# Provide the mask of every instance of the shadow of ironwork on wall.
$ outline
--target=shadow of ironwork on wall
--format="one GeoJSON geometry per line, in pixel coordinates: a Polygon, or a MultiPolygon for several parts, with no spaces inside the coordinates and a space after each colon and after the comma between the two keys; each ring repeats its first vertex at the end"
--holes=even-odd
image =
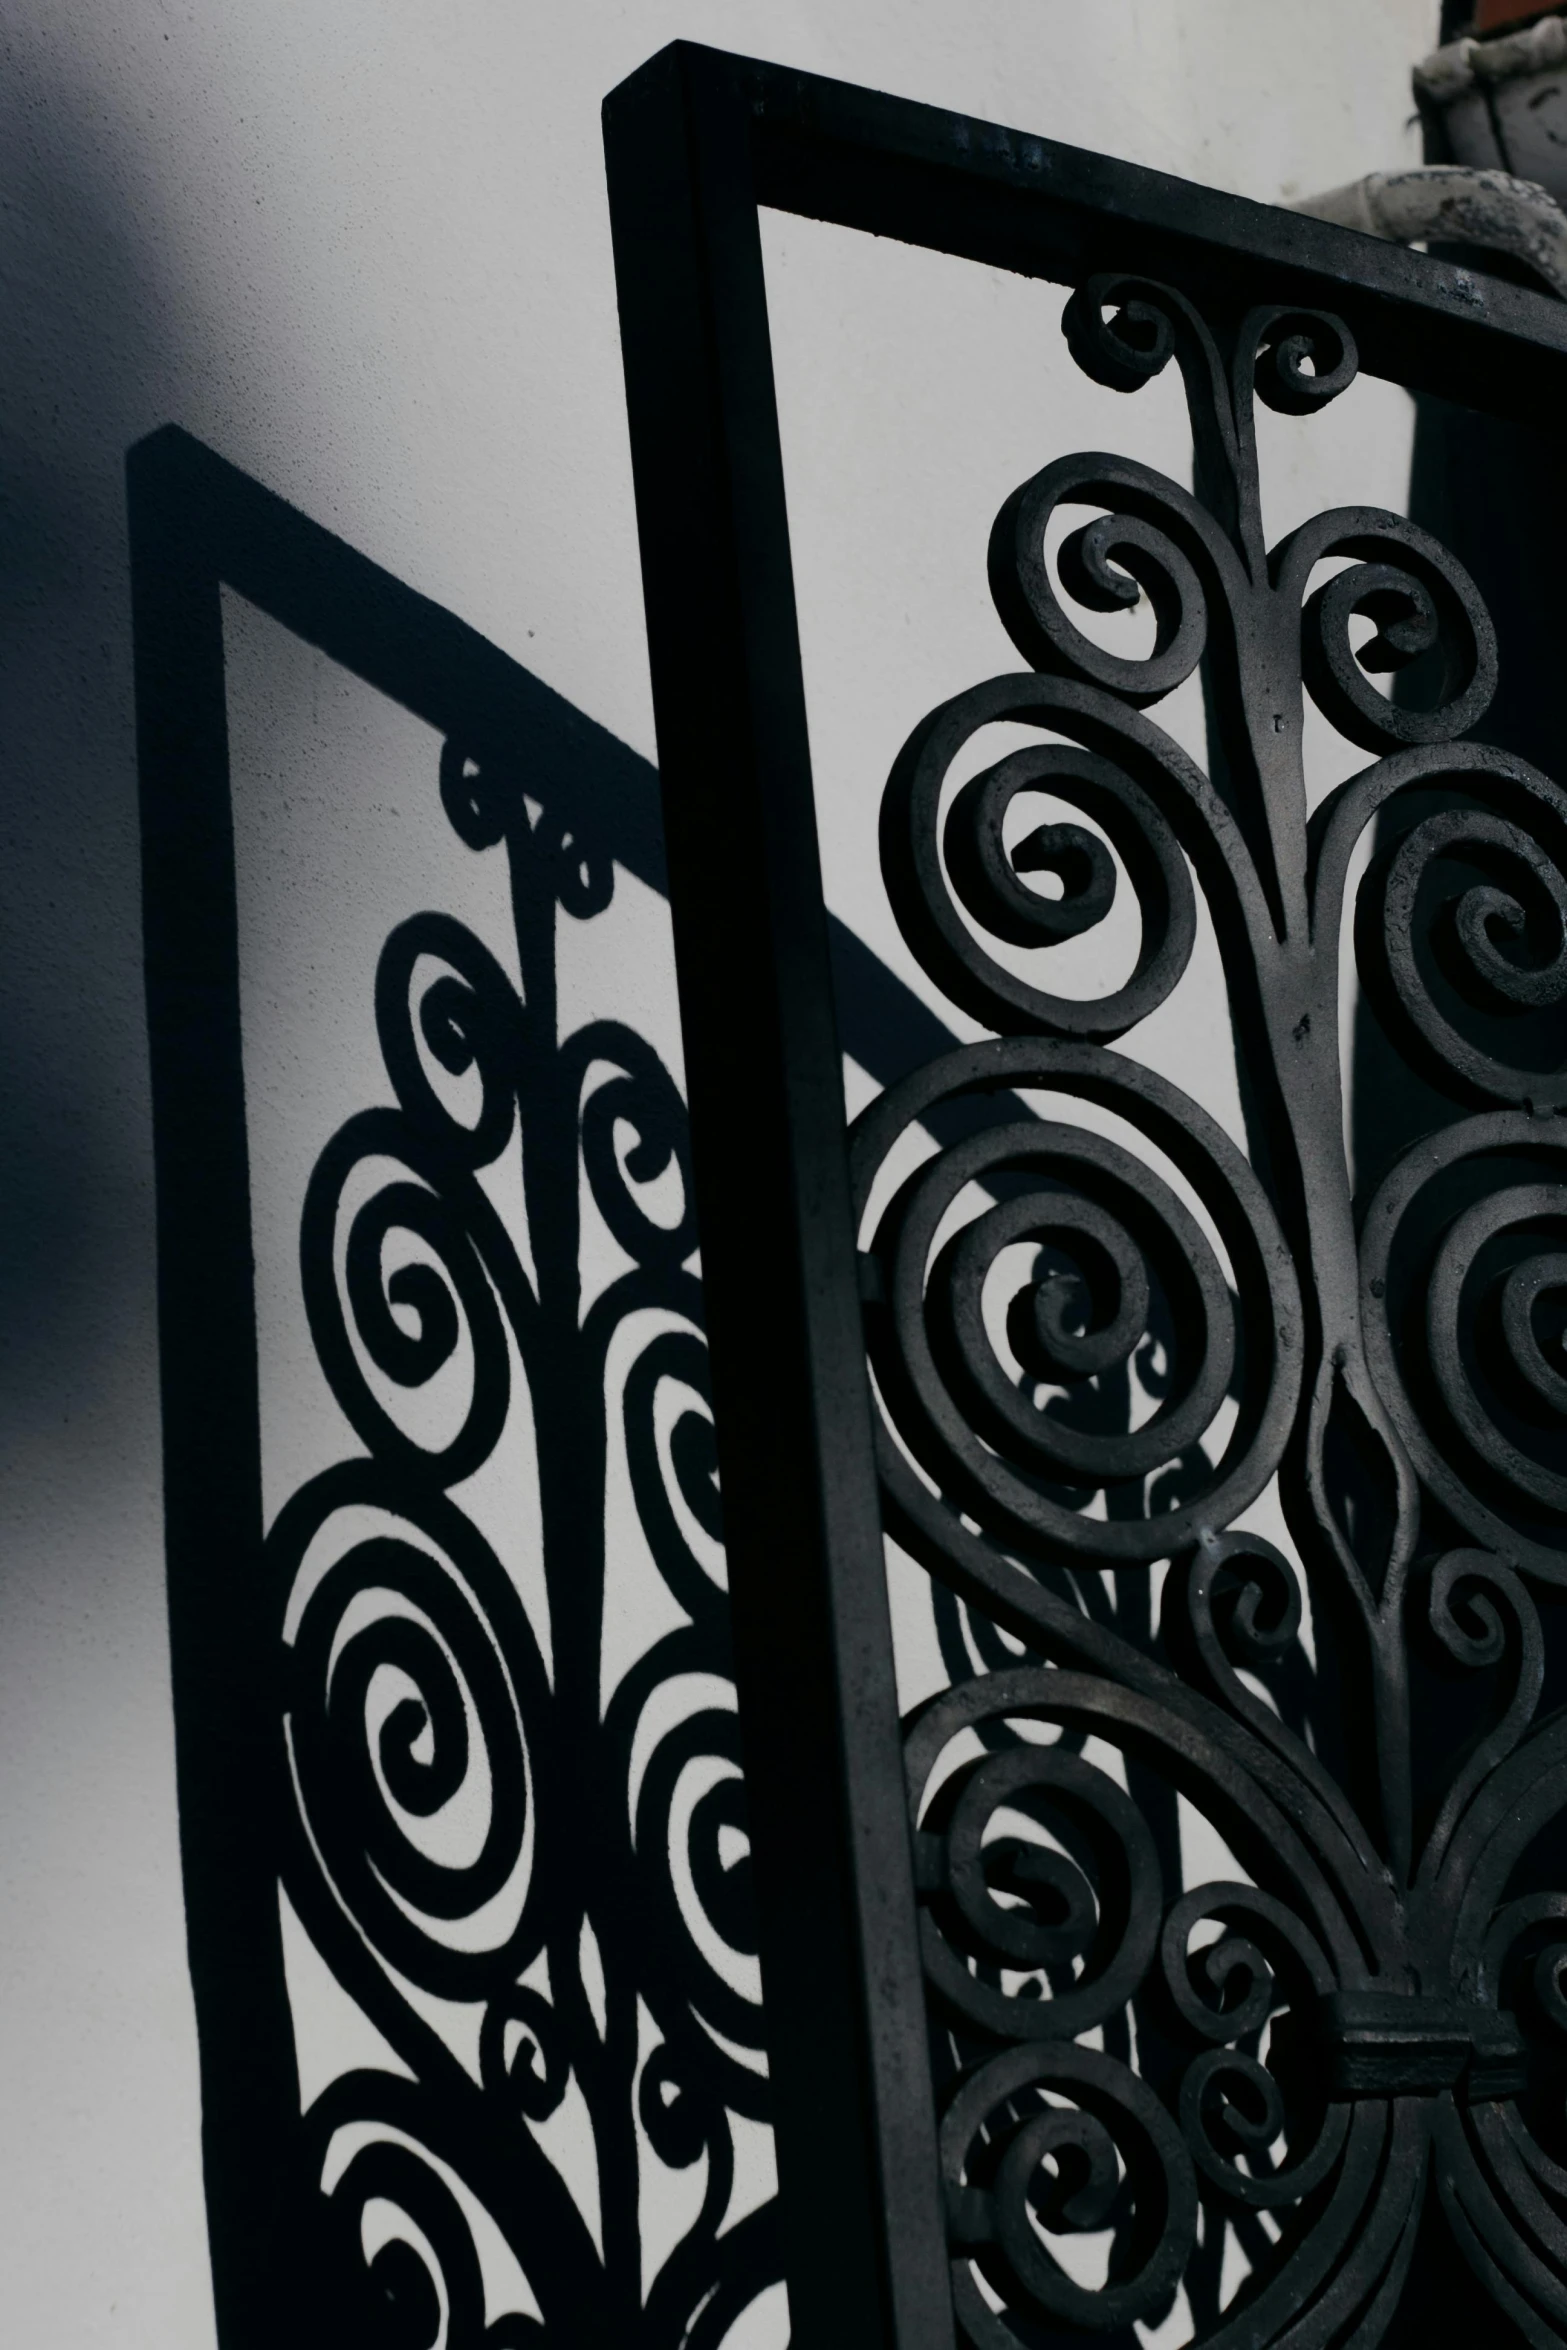
{"type": "MultiPolygon", "coordinates": [[[[201,2054],[206,2185],[220,2333],[225,2346],[278,2341],[612,2342],[716,2350],[772,2294],[771,2341],[783,2327],[745,1815],[684,1106],[672,1072],[636,1026],[608,1018],[565,1032],[557,956],[560,916],[593,924],[625,876],[664,889],[657,777],[649,765],[487,642],[173,428],[130,454],[149,1019],[155,1096],[168,1559],[183,1863],[201,2054]],[[299,1280],[315,1358],[342,1419],[341,1458],[301,1480],[266,1522],[250,1169],[266,1112],[246,1097],[222,590],[227,588],[425,723],[441,740],[427,783],[459,841],[507,871],[511,969],[450,905],[397,922],[370,972],[380,1053],[299,1199],[299,1280]],[[628,1479],[641,1543],[664,1588],[663,1628],[610,1686],[605,1667],[606,1485],[628,1479]],[[537,1565],[527,1589],[470,1498],[508,1446],[535,1463],[537,1565]],[[583,1217],[596,1215],[619,1251],[614,1279],[584,1281],[583,1217]],[[301,2061],[301,2032],[339,2049],[301,2061]]],[[[845,1050],[883,1084],[953,1041],[934,1015],[841,924],[833,933],[845,1050]]],[[[966,1611],[946,1600],[938,1633],[953,1672],[968,1672],[966,1611]]]]}

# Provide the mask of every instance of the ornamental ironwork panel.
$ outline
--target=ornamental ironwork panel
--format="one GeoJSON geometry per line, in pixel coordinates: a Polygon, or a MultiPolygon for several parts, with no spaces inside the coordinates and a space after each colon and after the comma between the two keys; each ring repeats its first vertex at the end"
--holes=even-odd
{"type": "Polygon", "coordinates": [[[1175,2326],[1229,2350],[1426,2338],[1439,2316],[1487,2339],[1567,2340],[1566,1721],[1559,1598],[1567,1573],[1567,793],[1482,734],[1499,658],[1490,618],[1458,558],[1400,514],[1347,506],[1264,541],[1254,403],[1309,419],[1366,370],[1539,428],[1567,404],[1567,312],[1536,293],[1038,139],[684,46],[613,94],[606,129],[756,1862],[789,2289],[798,2341],[995,2350],[1175,2326]],[[1194,490],[1115,454],[1053,454],[1002,506],[989,539],[990,595],[1024,664],[931,710],[898,755],[881,804],[881,874],[905,941],[945,998],[988,1033],[915,1066],[845,1129],[756,208],[763,203],[1066,284],[1071,357],[1118,394],[1177,369],[1191,420],[1194,490]],[[1249,1147],[1117,1043],[1171,995],[1192,956],[1199,893],[1219,935],[1249,1147]],[[1388,1037],[1453,1107],[1355,1200],[1344,1142],[1338,1004],[1349,959],[1388,1037]],[[882,1558],[889,1534],[933,1579],[953,1682],[899,1722],[882,1558]],[[1142,941],[1126,983],[1084,1002],[1006,954],[1086,934],[1129,891],[1142,941]],[[1307,701],[1370,762],[1309,812],[1301,746],[1307,701]],[[1158,705],[1201,666],[1210,723],[1205,766],[1160,726],[1158,705]],[[1111,653],[1073,617],[1145,601],[1156,635],[1139,659],[1111,653]],[[1234,1855],[1224,1881],[1184,1881],[1177,1796],[1234,1855]],[[1296,1559],[1241,1521],[1275,1478],[1296,1559]],[[1043,738],[969,774],[975,737],[998,725],[1043,738]],[[1007,811],[1032,794],[1070,811],[1017,837],[1007,811]],[[1090,511],[1047,560],[1046,529],[1063,507],[1090,511]]]}

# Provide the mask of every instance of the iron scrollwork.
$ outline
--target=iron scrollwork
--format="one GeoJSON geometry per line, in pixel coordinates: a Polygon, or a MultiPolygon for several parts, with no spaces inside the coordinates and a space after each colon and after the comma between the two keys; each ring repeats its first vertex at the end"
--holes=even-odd
{"type": "Polygon", "coordinates": [[[507,854],[521,986],[469,928],[441,912],[415,914],[386,939],[374,984],[377,1031],[396,1104],[351,1115],[317,1159],[302,1211],[301,1272],[311,1337],[333,1395],[363,1449],[295,1491],[273,1523],[265,1553],[277,1636],[283,1891],[312,1946],[383,2045],[306,2096],[306,2158],[323,2186],[353,2340],[514,2346],[543,2339],[716,2346],[778,2275],[773,2206],[735,2151],[743,2123],[765,2124],[767,2101],[707,1368],[683,1099],[657,1052],[632,1029],[605,1019],[559,1035],[557,920],[601,914],[615,885],[610,859],[531,804],[515,766],[448,741],[439,777],[446,815],[469,848],[507,854]],[[618,1452],[670,1621],[624,1672],[605,1661],[606,1479],[618,1452]],[[467,1498],[489,1463],[535,1459],[543,1588],[525,1599],[514,1555],[503,1560],[467,1498]],[[583,1279],[584,1200],[607,1231],[619,1269],[593,1287],[583,1279]],[[509,1153],[518,1158],[522,1218],[491,1195],[509,1153]],[[661,2177],[670,2212],[649,2228],[649,2194],[661,2177]]]}
{"type": "Polygon", "coordinates": [[[1567,793],[1520,760],[1471,742],[1497,679],[1493,627],[1460,563],[1415,523],[1371,508],[1327,512],[1265,545],[1253,402],[1309,417],[1353,382],[1358,356],[1341,320],[1279,307],[1210,316],[1170,286],[1100,275],[1068,301],[1069,347],[1096,382],[1129,394],[1176,362],[1195,439],[1195,493],[1126,458],[1089,452],[1052,462],[1006,501],[989,542],[992,597],[1028,668],[959,693],[919,725],[894,766],[882,807],[883,874],[902,932],[931,979],[990,1036],[942,1055],[875,1100],[852,1130],[852,1166],[887,1526],[932,1578],[960,1676],[907,1721],[906,1758],[957,2320],[975,2350],[1161,2321],[1184,2285],[1196,2338],[1231,2349],[1379,2340],[1402,2296],[1430,2176],[1452,2235],[1503,2313],[1532,2341],[1567,2340],[1567,2143],[1562,2116],[1567,1908],[1542,1841],[1567,1804],[1567,1716],[1546,1712],[1543,1612],[1567,1582],[1567,1074],[1567,793]],[[1343,1136],[1339,972],[1351,936],[1361,980],[1388,1032],[1459,1107],[1355,1205],[1343,1136]],[[1196,880],[1218,930],[1248,1108],[1249,1155],[1173,1085],[1113,1047],[1172,993],[1193,953],[1196,880]],[[1135,897],[1142,938],[1129,976],[1093,1001],[1053,991],[1007,949],[1048,948],[1102,923],[1122,889],[1135,897]],[[1421,1646],[1482,1698],[1427,1796],[1411,1663],[1421,1646]],[[1307,813],[1305,698],[1374,762],[1307,813]],[[1336,1682],[1346,1752],[1310,1739],[1290,1690],[1308,1604],[1318,1680],[1336,1682]],[[1205,663],[1212,754],[1206,774],[1147,713],[1205,663]],[[1238,1873],[1192,1886],[1171,1859],[1177,1800],[1223,1841],[1238,1873]],[[1105,649],[1070,612],[1123,610],[1151,606],[1153,645],[1136,659],[1105,649]],[[1275,1478],[1299,1566],[1246,1520],[1275,1478]],[[1049,737],[972,770],[988,728],[1049,737]],[[1068,809],[1018,836],[1014,806],[1033,794],[1068,809]],[[1219,2276],[1227,2230],[1242,2252],[1240,2288],[1219,2276]],[[1045,534],[1066,509],[1089,510],[1052,553],[1045,534]]]}

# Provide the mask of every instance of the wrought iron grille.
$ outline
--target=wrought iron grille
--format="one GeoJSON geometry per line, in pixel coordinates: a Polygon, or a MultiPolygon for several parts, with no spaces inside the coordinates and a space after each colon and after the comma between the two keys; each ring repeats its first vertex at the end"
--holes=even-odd
{"type": "Polygon", "coordinates": [[[1565,412],[1567,314],[1525,290],[1012,132],[684,47],[660,56],[608,102],[607,138],[757,1866],[791,2304],[799,2341],[996,2350],[1161,2325],[1182,2288],[1199,2338],[1228,2348],[1382,2341],[1456,2245],[1491,2338],[1567,2341],[1566,1896],[1558,1823],[1567,1800],[1567,1716],[1554,1710],[1567,1553],[1567,1071],[1567,794],[1522,760],[1474,741],[1497,677],[1493,627],[1460,562],[1413,522],[1366,507],[1322,513],[1269,549],[1262,532],[1253,401],[1309,417],[1370,371],[1538,425],[1565,412]],[[882,801],[882,875],[905,940],[947,998],[991,1033],[895,1083],[846,1131],[827,957],[756,206],[766,203],[1065,283],[1071,354],[1097,383],[1130,395],[1173,364],[1190,408],[1196,494],[1116,455],[1054,455],[1002,507],[989,544],[995,606],[1026,665],[932,710],[899,755],[882,801]],[[1248,1151],[1117,1043],[1172,992],[1191,956],[1197,890],[1217,925],[1247,1101],[1248,1151]],[[1457,1107],[1355,1202],[1345,1157],[1338,1033],[1340,966],[1349,954],[1388,1034],[1457,1107]],[[885,1529],[963,1606],[969,1670],[900,1725],[882,1565],[885,1529]],[[1047,947],[1101,922],[1119,885],[1136,895],[1142,946],[1127,984],[1090,1003],[1021,979],[999,946],[1047,947]],[[1301,740],[1306,698],[1372,762],[1308,817],[1301,740]],[[1240,1871],[1191,1887],[1169,1865],[1173,1790],[1220,1831],[1240,1871]],[[1148,714],[1201,664],[1211,720],[1205,773],[1148,714]],[[1157,624],[1144,658],[1112,656],[1072,619],[1142,596],[1157,624]],[[1001,722],[1048,737],[942,790],[977,734],[1001,722]],[[1299,1562],[1237,1522],[1276,1476],[1299,1562]],[[1076,812],[1009,845],[1008,807],[1033,792],[1076,812]],[[1318,1657],[1313,1740],[1301,1722],[1299,1633],[1308,1603],[1318,1657]],[[1033,1254],[998,1332],[993,1275],[1019,1247],[1033,1254]],[[1045,560],[1050,517],[1074,505],[1096,514],[1045,560]],[[1227,2300],[1218,2261],[1228,2227],[1250,2273],[1227,2300]],[[1134,1362],[1157,1399],[1136,1425],[1124,1408],[1134,1362]]]}

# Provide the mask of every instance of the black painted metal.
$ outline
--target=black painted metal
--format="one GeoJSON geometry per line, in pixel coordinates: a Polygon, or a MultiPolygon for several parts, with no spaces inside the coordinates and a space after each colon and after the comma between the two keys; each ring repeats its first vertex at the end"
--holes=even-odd
{"type": "Polygon", "coordinates": [[[994,2349],[1159,2320],[1183,2283],[1200,2338],[1232,2349],[1384,2340],[1425,2282],[1427,2195],[1502,2336],[1567,2341],[1567,2150],[1562,2111],[1566,1891],[1550,1833],[1567,1801],[1567,1717],[1550,1710],[1566,1559],[1567,793],[1520,759],[1473,742],[1496,680],[1492,623],[1457,559],[1409,520],[1363,507],[1322,514],[1269,550],[1262,533],[1252,401],[1308,417],[1365,370],[1533,423],[1564,412],[1567,312],[1520,287],[1023,135],[683,45],[663,53],[607,102],[607,143],[759,1889],[790,2292],[798,2341],[994,2349]],[[882,872],[905,937],[934,981],[994,1036],[930,1060],[844,1131],[756,208],[774,204],[1068,284],[1071,352],[1097,382],[1130,394],[1174,360],[1192,416],[1197,495],[1118,456],[1054,457],[1003,507],[991,539],[991,593],[1027,666],[932,711],[900,754],[883,800],[882,872]],[[1193,875],[1219,932],[1248,1099],[1249,1157],[1173,1087],[1112,1046],[1180,980],[1193,942],[1193,875]],[[1347,934],[1389,1036],[1456,1107],[1357,1204],[1343,1153],[1337,995],[1347,934]],[[882,1576],[883,1525],[957,1601],[966,1676],[897,1729],[882,1576]],[[1045,945],[1101,920],[1117,885],[1100,833],[1118,850],[1144,941],[1128,985],[1092,1004],[1021,983],[984,941],[1045,945]],[[1306,698],[1373,761],[1307,819],[1301,743],[1306,698]],[[1277,1473],[1318,1655],[1314,1743],[1301,1730],[1302,1584],[1290,1559],[1236,1522],[1277,1473]],[[1173,1788],[1219,1829],[1249,1880],[1187,1887],[1173,1855],[1173,1788]],[[1214,751],[1205,775],[1145,713],[1203,662],[1214,751]],[[1069,617],[1133,603],[1142,588],[1159,624],[1147,658],[1106,654],[1069,617]],[[943,781],[981,729],[1003,721],[1049,734],[943,798],[943,781]],[[998,1354],[984,1291],[1004,1250],[1036,1249],[998,1354]],[[1030,790],[1082,812],[1007,849],[1002,818],[1030,790]],[[1103,2282],[1084,2282],[1045,2242],[1102,2232],[1112,2245],[1103,2282]],[[1051,572],[1043,533],[1059,506],[1099,509],[1051,572]],[[894,1182],[887,1162],[916,1126],[946,1143],[894,1182]],[[1117,1114],[1137,1150],[1073,1123],[1073,1100],[1117,1114]],[[1251,2276],[1226,2306],[1218,2270],[1228,2225],[1251,2276]],[[949,1210],[977,1182],[995,1203],[952,1234],[949,1210]],[[1131,1425],[1132,1367],[1154,1379],[1157,1409],[1131,1425]],[[1351,906],[1352,852],[1373,823],[1377,852],[1351,906]],[[1018,876],[1056,873],[1053,902],[1018,876]]]}

